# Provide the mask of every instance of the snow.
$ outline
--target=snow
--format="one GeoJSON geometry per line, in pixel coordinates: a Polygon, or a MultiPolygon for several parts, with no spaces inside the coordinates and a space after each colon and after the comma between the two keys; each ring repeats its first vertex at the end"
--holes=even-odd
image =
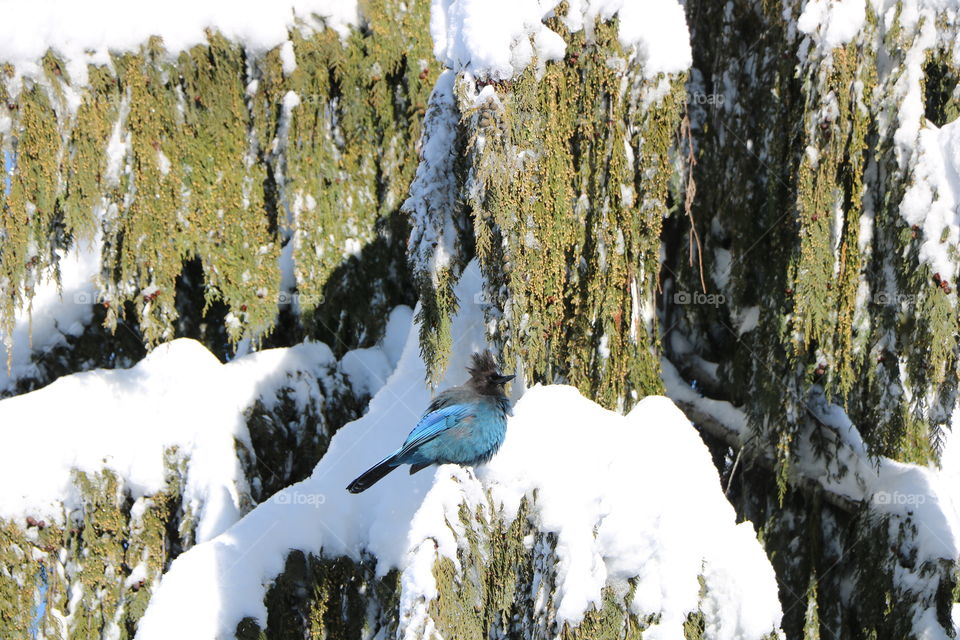
{"type": "Polygon", "coordinates": [[[820,41],[830,49],[842,46],[852,41],[863,26],[865,19],[865,0],[809,0],[803,10],[798,20],[797,25],[800,31],[809,34],[817,34],[820,41]]]}
{"type": "MultiPolygon", "coordinates": [[[[180,339],[160,345],[131,369],[98,370],[66,376],[37,391],[0,401],[0,428],[5,445],[0,452],[0,517],[19,520],[27,515],[60,523],[81,506],[71,478],[74,470],[95,474],[106,468],[115,472],[134,501],[164,489],[166,451],[176,446],[179,458],[186,459],[184,506],[198,516],[196,539],[203,542],[220,534],[239,519],[247,485],[235,449],[235,440],[252,450],[244,413],[258,398],[270,409],[280,387],[288,387],[300,411],[322,396],[318,381],[328,379],[338,364],[326,344],[310,343],[253,353],[223,364],[196,340],[180,339]],[[42,464],[32,454],[37,442],[44,442],[42,464]]],[[[412,314],[406,307],[393,310],[388,327],[386,349],[376,347],[344,355],[352,382],[369,392],[375,391],[395,357],[397,334],[407,335],[412,314]]]]}
{"type": "MultiPolygon", "coordinates": [[[[537,57],[539,64],[564,58],[566,46],[561,36],[547,27],[542,20],[552,15],[559,2],[554,0],[433,0],[430,26],[436,58],[453,71],[468,70],[477,76],[508,80],[520,73],[537,57]]],[[[693,61],[683,7],[675,0],[571,0],[564,22],[572,32],[586,29],[589,37],[596,19],[607,20],[619,16],[619,40],[626,48],[635,48],[647,79],[662,73],[676,73],[686,70],[693,61]]]]}
{"type": "Polygon", "coordinates": [[[279,52],[282,63],[282,70],[285,75],[290,75],[296,70],[297,66],[295,54],[292,41],[286,40],[281,46],[279,52]]]}
{"type": "Polygon", "coordinates": [[[363,348],[350,351],[344,355],[341,361],[341,369],[347,376],[355,393],[360,394],[371,395],[382,387],[397,365],[399,358],[397,343],[405,339],[412,322],[412,310],[408,307],[401,305],[392,310],[385,332],[385,336],[382,344],[372,348],[363,348]]]}
{"type": "Polygon", "coordinates": [[[928,122],[919,132],[919,155],[914,170],[914,181],[907,190],[900,205],[900,212],[907,224],[921,228],[923,238],[920,248],[920,259],[930,266],[931,271],[954,283],[958,274],[958,252],[960,248],[960,121],[956,120],[939,128],[928,122]]]}
{"type": "Polygon", "coordinates": [[[751,331],[759,326],[760,312],[759,306],[752,306],[740,310],[736,315],[735,320],[737,327],[737,333],[738,337],[743,335],[751,331]]]}
{"type": "MultiPolygon", "coordinates": [[[[891,538],[909,555],[915,551],[917,560],[908,567],[898,567],[895,576],[897,588],[921,594],[933,608],[936,585],[924,578],[926,562],[954,562],[960,559],[960,441],[953,432],[947,438],[940,468],[899,462],[885,457],[869,456],[867,447],[859,432],[841,407],[830,403],[823,396],[814,394],[804,403],[812,416],[837,436],[837,457],[829,462],[816,455],[810,432],[801,433],[796,438],[797,455],[793,459],[794,471],[804,477],[813,479],[829,492],[869,506],[869,517],[888,516],[891,538]]],[[[746,414],[729,403],[702,397],[687,385],[668,361],[662,360],[663,376],[668,395],[716,418],[744,441],[750,436],[746,414]]],[[[917,637],[944,638],[933,609],[920,607],[912,623],[917,637]]],[[[954,412],[953,424],[960,422],[960,407],[954,412]]]]}
{"type": "Polygon", "coordinates": [[[776,614],[780,609],[776,588],[760,589],[759,585],[776,585],[776,577],[763,549],[758,543],[751,523],[745,522],[739,524],[717,544],[723,544],[711,558],[704,570],[706,593],[703,609],[705,616],[705,637],[714,640],[729,640],[760,637],[768,634],[771,627],[779,625],[779,618],[776,614]],[[750,594],[748,599],[743,599],[743,594],[750,594]]]}
{"type": "Polygon", "coordinates": [[[453,216],[458,209],[459,189],[455,167],[457,160],[457,139],[460,116],[454,95],[455,74],[448,70],[439,75],[430,97],[424,120],[420,157],[415,177],[411,185],[409,198],[402,205],[411,217],[412,230],[408,242],[408,256],[415,269],[429,274],[435,278],[440,270],[449,267],[451,257],[456,255],[457,226],[453,216]]]}
{"type": "MultiPolygon", "coordinates": [[[[288,40],[288,30],[299,20],[314,28],[331,27],[344,37],[359,20],[356,0],[290,0],[286,2],[262,2],[254,0],[171,0],[161,3],[126,2],[122,0],[91,0],[87,2],[60,0],[27,3],[4,0],[0,5],[4,18],[0,23],[0,62],[10,62],[20,71],[32,69],[50,48],[66,59],[69,76],[83,83],[87,77],[86,64],[109,64],[109,52],[137,51],[151,36],[160,36],[169,52],[176,53],[207,42],[205,30],[212,29],[256,51],[268,50],[288,40]]],[[[291,60],[284,56],[284,72],[289,73],[291,60]]]]}
{"type": "Polygon", "coordinates": [[[92,304],[97,301],[96,279],[100,272],[101,238],[99,233],[90,239],[79,239],[69,251],[58,251],[61,282],[59,290],[52,268],[36,275],[33,295],[29,308],[21,309],[16,313],[12,335],[6,337],[0,345],[0,391],[11,391],[16,380],[25,377],[40,377],[40,372],[34,360],[39,356],[67,343],[67,337],[80,335],[92,317],[92,304]]]}
{"type": "Polygon", "coordinates": [[[714,249],[714,257],[710,269],[711,275],[718,287],[722,291],[726,291],[729,283],[733,262],[732,255],[730,251],[721,247],[714,249]]]}
{"type": "MultiPolygon", "coordinates": [[[[627,417],[603,409],[568,386],[540,386],[527,390],[515,405],[503,447],[490,463],[475,472],[450,464],[412,476],[400,470],[361,495],[351,495],[344,488],[352,478],[401,442],[430,399],[416,326],[410,326],[396,369],[371,401],[367,415],[339,429],[310,478],[289,487],[257,507],[221,535],[178,556],[165,575],[139,625],[137,639],[229,636],[244,615],[266,621],[264,594],[271,581],[283,570],[285,557],[291,549],[334,557],[344,555],[359,561],[363,550],[376,556],[379,576],[394,568],[400,569],[399,635],[431,628],[427,605],[439,595],[432,568],[438,554],[458,563],[458,546],[467,544],[458,515],[462,502],[472,509],[493,510],[508,522],[516,515],[522,498],[534,499],[533,517],[539,530],[557,534],[557,618],[576,624],[588,608],[598,604],[605,584],[623,585],[628,577],[639,576],[637,593],[631,605],[637,614],[660,613],[659,622],[644,637],[682,639],[685,616],[698,607],[701,573],[713,587],[708,622],[718,638],[759,638],[779,626],[780,614],[774,575],[749,524],[736,524],[734,511],[724,497],[709,452],[689,422],[666,397],[645,398],[627,417]],[[297,496],[315,496],[310,505],[297,496]],[[590,426],[590,438],[584,438],[584,425],[590,426]]],[[[462,383],[469,354],[485,346],[482,305],[463,304],[452,322],[453,349],[443,386],[462,383]]],[[[459,300],[470,300],[484,289],[475,260],[465,270],[455,290],[459,300]]]]}
{"type": "Polygon", "coordinates": [[[745,413],[728,402],[720,401],[704,397],[686,384],[680,374],[669,360],[661,358],[661,374],[668,396],[674,400],[692,405],[701,411],[715,417],[744,440],[747,436],[748,421],[745,413]]]}
{"type": "Polygon", "coordinates": [[[384,337],[381,341],[381,346],[392,369],[398,365],[407,339],[407,331],[402,329],[413,324],[413,310],[404,305],[399,305],[391,311],[384,337]]]}
{"type": "MultiPolygon", "coordinates": [[[[692,63],[692,54],[684,9],[680,3],[673,0],[622,0],[616,1],[604,0],[604,12],[609,12],[616,7],[620,21],[619,39],[624,46],[636,45],[644,68],[644,75],[651,79],[661,73],[668,74],[679,73],[686,70],[692,63]]],[[[591,5],[599,4],[594,0],[591,5]]]]}
{"type": "Polygon", "coordinates": [[[433,0],[430,27],[434,43],[434,56],[453,70],[469,67],[479,75],[486,75],[499,79],[511,78],[529,65],[535,53],[530,37],[535,41],[544,60],[563,58],[565,45],[560,36],[546,27],[542,22],[543,16],[551,10],[532,0],[433,0]]]}

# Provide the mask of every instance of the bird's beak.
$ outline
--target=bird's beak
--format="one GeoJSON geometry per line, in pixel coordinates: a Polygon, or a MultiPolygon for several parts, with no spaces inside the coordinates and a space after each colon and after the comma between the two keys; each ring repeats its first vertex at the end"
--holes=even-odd
{"type": "Polygon", "coordinates": [[[494,378],[495,383],[501,385],[506,383],[510,381],[515,378],[515,375],[501,375],[494,378]]]}

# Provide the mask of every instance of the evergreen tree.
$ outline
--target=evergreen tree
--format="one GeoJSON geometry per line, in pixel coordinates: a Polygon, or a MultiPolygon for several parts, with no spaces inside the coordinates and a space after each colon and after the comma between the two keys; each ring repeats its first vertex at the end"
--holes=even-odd
{"type": "MultiPolygon", "coordinates": [[[[210,30],[203,44],[170,52],[159,38],[83,66],[51,49],[29,70],[7,62],[0,71],[0,146],[6,171],[0,202],[0,327],[6,335],[7,371],[0,394],[16,396],[78,371],[129,367],[174,338],[195,338],[222,361],[267,347],[330,348],[310,367],[295,358],[281,370],[283,380],[243,412],[250,441],[236,440],[242,513],[311,473],[338,428],[365,414],[372,390],[349,375],[349,359],[384,338],[392,308],[418,305],[419,346],[431,385],[442,380],[454,355],[453,319],[464,304],[480,304],[489,341],[527,384],[569,384],[607,409],[626,414],[646,395],[668,394],[701,432],[739,519],[754,523],[777,579],[787,638],[952,637],[956,558],[948,499],[931,481],[958,406],[960,329],[955,288],[960,272],[960,8],[939,2],[685,2],[693,64],[659,68],[651,53],[622,40],[619,17],[592,14],[584,29],[570,26],[579,3],[563,2],[542,22],[566,47],[559,57],[531,30],[528,61],[512,73],[491,73],[456,57],[438,62],[430,37],[430,6],[421,1],[369,0],[354,27],[338,30],[318,16],[298,19],[284,44],[265,51],[210,30]],[[91,261],[99,287],[87,290],[62,277],[74,259],[91,261]],[[474,260],[485,283],[476,300],[460,300],[454,291],[474,260]],[[36,292],[51,278],[64,301],[50,306],[36,292]]],[[[164,490],[139,500],[113,471],[73,474],[78,506],[61,524],[0,519],[0,637],[133,637],[159,579],[178,555],[205,539],[187,483],[184,453],[169,449],[164,490]]],[[[460,504],[461,562],[438,557],[431,569],[440,594],[425,615],[442,637],[638,638],[659,620],[630,609],[641,578],[631,575],[625,592],[606,584],[601,603],[576,626],[556,618],[556,537],[536,528],[536,498],[530,497],[511,521],[499,520],[482,500],[460,504]],[[549,588],[546,605],[524,597],[544,575],[549,588]]],[[[266,620],[239,619],[236,638],[361,637],[374,632],[428,634],[396,614],[405,593],[400,571],[378,575],[375,561],[292,549],[265,594],[266,620]]],[[[717,637],[707,582],[684,627],[686,638],[717,637]]]]}

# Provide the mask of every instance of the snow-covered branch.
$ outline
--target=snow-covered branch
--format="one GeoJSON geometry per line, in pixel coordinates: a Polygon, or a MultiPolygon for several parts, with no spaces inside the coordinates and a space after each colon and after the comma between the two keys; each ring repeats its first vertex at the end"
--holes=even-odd
{"type": "MultiPolygon", "coordinates": [[[[750,461],[770,470],[774,470],[776,462],[774,452],[749,437],[746,415],[730,403],[705,397],[696,392],[679,374],[674,364],[664,358],[662,363],[667,394],[695,425],[739,451],[750,461]]],[[[791,482],[795,488],[805,493],[820,495],[824,501],[847,513],[855,513],[864,507],[864,500],[832,489],[821,481],[819,476],[805,473],[795,465],[791,482]]]]}

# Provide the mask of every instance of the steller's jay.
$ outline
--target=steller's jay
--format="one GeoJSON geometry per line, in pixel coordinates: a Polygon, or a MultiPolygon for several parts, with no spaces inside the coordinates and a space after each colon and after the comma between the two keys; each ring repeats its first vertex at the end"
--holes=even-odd
{"type": "Polygon", "coordinates": [[[400,448],[370,468],[350,483],[347,488],[352,494],[363,492],[401,464],[411,464],[410,475],[432,465],[450,463],[465,465],[477,465],[488,461],[500,447],[504,439],[510,404],[504,390],[504,384],[516,377],[501,375],[490,351],[473,353],[471,366],[467,369],[472,377],[465,384],[445,390],[438,394],[400,448]]]}

